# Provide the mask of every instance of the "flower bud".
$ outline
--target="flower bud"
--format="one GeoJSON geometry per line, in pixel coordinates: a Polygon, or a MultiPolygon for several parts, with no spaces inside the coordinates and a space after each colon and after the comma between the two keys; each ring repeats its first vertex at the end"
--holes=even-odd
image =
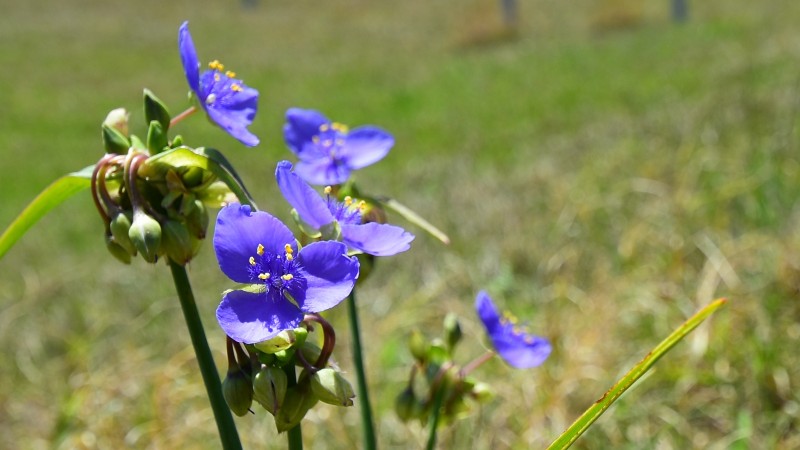
{"type": "Polygon", "coordinates": [[[168,145],[168,137],[162,125],[156,120],[152,120],[149,125],[146,141],[147,141],[147,147],[151,155],[157,154],[163,151],[168,145]]]}
{"type": "Polygon", "coordinates": [[[106,153],[125,154],[130,147],[130,142],[126,136],[114,128],[105,124],[103,124],[101,128],[101,135],[106,153]]]}
{"type": "MultiPolygon", "coordinates": [[[[313,342],[306,341],[300,346],[300,350],[304,359],[310,364],[314,364],[319,358],[323,350],[313,342]]],[[[297,357],[294,363],[298,366],[303,366],[302,362],[297,357]]]]}
{"type": "Polygon", "coordinates": [[[185,225],[180,221],[169,219],[162,225],[162,236],[161,243],[163,251],[173,261],[183,266],[190,261],[194,255],[195,246],[185,225]]]}
{"type": "Polygon", "coordinates": [[[274,354],[292,347],[296,341],[295,330],[283,330],[276,336],[268,340],[254,344],[257,349],[268,354],[274,354]]]}
{"type": "Polygon", "coordinates": [[[430,344],[420,331],[415,329],[412,332],[409,338],[409,348],[412,355],[419,363],[423,364],[427,361],[430,344]]]}
{"type": "Polygon", "coordinates": [[[238,416],[244,416],[249,410],[253,400],[254,392],[253,385],[245,373],[237,368],[228,371],[222,385],[223,396],[230,409],[238,416]]]}
{"type": "Polygon", "coordinates": [[[288,379],[286,374],[282,369],[275,367],[264,366],[256,375],[253,380],[254,399],[268,411],[274,415],[282,408],[287,392],[288,379]]]}
{"type": "Polygon", "coordinates": [[[461,328],[456,315],[451,313],[448,313],[445,318],[443,324],[446,347],[451,355],[457,344],[463,336],[461,328]]]}
{"type": "Polygon", "coordinates": [[[141,254],[145,261],[153,264],[157,261],[161,238],[161,227],[156,220],[140,210],[134,211],[133,221],[129,231],[129,237],[134,246],[141,254]]]}
{"type": "Polygon", "coordinates": [[[419,402],[415,395],[411,386],[409,386],[401,392],[397,397],[395,401],[395,411],[401,421],[406,422],[418,416],[420,408],[419,402]]]}
{"type": "Polygon", "coordinates": [[[275,416],[276,429],[279,433],[290,430],[299,424],[305,416],[308,411],[317,403],[318,399],[311,391],[307,382],[302,382],[287,391],[284,403],[283,405],[275,416]]]}
{"type": "Polygon", "coordinates": [[[131,227],[131,216],[130,212],[118,212],[112,219],[110,223],[110,231],[116,243],[121,246],[131,255],[135,256],[137,252],[129,236],[129,231],[131,227]]]}
{"type": "Polygon", "coordinates": [[[183,185],[188,189],[191,189],[200,187],[214,178],[212,173],[196,166],[189,166],[182,172],[181,177],[183,185]]]}
{"type": "Polygon", "coordinates": [[[116,108],[108,113],[108,115],[101,125],[107,126],[119,132],[122,136],[127,137],[129,134],[128,121],[129,123],[129,114],[125,108],[116,108]]]}
{"type": "Polygon", "coordinates": [[[148,124],[155,120],[159,122],[165,134],[169,129],[171,117],[163,102],[159,99],[148,89],[144,89],[144,110],[146,122],[148,124]]]}
{"type": "Polygon", "coordinates": [[[311,390],[318,398],[322,402],[337,406],[352,406],[355,395],[354,391],[350,383],[338,372],[332,368],[328,367],[315,372],[311,377],[311,390]]]}
{"type": "Polygon", "coordinates": [[[186,222],[186,226],[192,236],[198,239],[203,239],[205,238],[209,222],[209,216],[208,211],[205,205],[202,201],[195,199],[191,204],[185,216],[186,222]]]}
{"type": "Polygon", "coordinates": [[[131,264],[131,254],[124,248],[119,244],[118,244],[113,236],[107,233],[105,237],[106,246],[110,253],[116,258],[125,264],[131,264]]]}
{"type": "Polygon", "coordinates": [[[489,401],[494,397],[494,393],[490,386],[486,383],[482,382],[477,382],[472,388],[471,392],[472,397],[476,399],[480,403],[485,403],[489,401]]]}

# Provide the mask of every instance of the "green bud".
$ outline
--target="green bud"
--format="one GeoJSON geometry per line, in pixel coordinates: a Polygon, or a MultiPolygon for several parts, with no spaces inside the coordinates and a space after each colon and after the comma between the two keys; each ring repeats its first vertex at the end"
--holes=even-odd
{"type": "Polygon", "coordinates": [[[185,217],[186,221],[186,225],[191,235],[199,239],[204,239],[206,235],[207,229],[209,222],[209,216],[208,211],[205,205],[202,201],[196,199],[192,202],[192,206],[189,208],[185,217]]]}
{"type": "Polygon", "coordinates": [[[203,184],[208,182],[214,178],[212,173],[196,166],[191,166],[186,168],[181,175],[181,177],[183,184],[187,189],[191,189],[199,187],[203,184]]]}
{"type": "Polygon", "coordinates": [[[227,372],[227,375],[222,384],[222,389],[224,398],[231,411],[238,416],[244,416],[249,410],[253,400],[254,392],[253,385],[245,373],[237,368],[227,372]]]}
{"type": "Polygon", "coordinates": [[[254,344],[257,349],[268,354],[274,354],[292,347],[296,341],[295,330],[283,330],[276,336],[268,340],[254,344]]]}
{"type": "Polygon", "coordinates": [[[103,124],[101,128],[101,133],[106,153],[125,154],[130,147],[130,142],[127,137],[111,126],[103,124]]]}
{"type": "Polygon", "coordinates": [[[285,432],[297,426],[302,420],[308,411],[319,401],[309,388],[307,383],[302,383],[293,387],[287,391],[283,406],[281,408],[275,416],[275,421],[278,432],[285,432]]]}
{"type": "Polygon", "coordinates": [[[274,353],[273,354],[277,363],[282,366],[289,363],[293,363],[295,351],[294,348],[288,348],[281,350],[274,353]]]}
{"type": "Polygon", "coordinates": [[[163,151],[168,145],[168,139],[166,131],[157,119],[150,122],[147,135],[147,147],[151,155],[157,154],[163,151]]]}
{"type": "Polygon", "coordinates": [[[183,266],[190,261],[194,255],[194,251],[195,247],[187,227],[180,221],[170,219],[165,222],[162,227],[162,236],[161,243],[163,250],[171,260],[183,266]]]}
{"type": "Polygon", "coordinates": [[[180,135],[176,135],[173,139],[170,145],[170,148],[175,148],[179,147],[183,145],[183,137],[180,135]]]}
{"type": "Polygon", "coordinates": [[[494,393],[490,386],[486,383],[482,382],[478,382],[472,387],[471,392],[472,397],[476,399],[480,403],[485,403],[489,401],[494,397],[494,393]]]}
{"type": "Polygon", "coordinates": [[[448,313],[445,318],[443,324],[444,329],[445,343],[448,351],[452,354],[456,346],[462,337],[463,336],[461,328],[456,315],[451,313],[448,313]]]}
{"type": "Polygon", "coordinates": [[[105,238],[106,246],[110,253],[116,258],[120,261],[126,264],[131,264],[131,254],[127,250],[117,243],[113,235],[106,234],[105,238]]]}
{"type": "Polygon", "coordinates": [[[432,341],[428,349],[427,354],[428,361],[432,361],[438,364],[442,364],[450,359],[450,355],[448,350],[440,339],[437,338],[432,341]]]}
{"type": "MultiPolygon", "coordinates": [[[[138,136],[132,134],[130,137],[131,147],[138,150],[144,151],[148,148],[145,145],[138,136]]],[[[147,166],[146,162],[142,167],[146,167],[147,166]]]]}
{"type": "MultiPolygon", "coordinates": [[[[314,364],[319,358],[323,350],[313,342],[306,341],[300,346],[300,350],[304,359],[310,364],[314,364]]],[[[295,361],[296,366],[303,366],[298,357],[295,361]]]]}
{"type": "Polygon", "coordinates": [[[318,398],[322,402],[337,406],[353,406],[354,391],[350,383],[338,372],[332,368],[328,367],[315,372],[311,377],[311,390],[318,398]]]}
{"type": "Polygon", "coordinates": [[[155,120],[160,123],[165,134],[169,129],[171,117],[166,107],[161,100],[156,97],[150,90],[144,88],[144,110],[146,123],[150,123],[155,120]]]}
{"type": "Polygon", "coordinates": [[[420,407],[419,402],[417,399],[411,386],[409,386],[401,392],[397,397],[395,401],[395,411],[401,421],[406,422],[418,416],[420,407]]]}
{"type": "Polygon", "coordinates": [[[273,415],[280,411],[287,393],[288,379],[286,374],[282,369],[275,367],[264,366],[256,375],[253,380],[254,399],[273,415]]]}
{"type": "Polygon", "coordinates": [[[409,348],[412,355],[419,363],[423,364],[427,361],[430,344],[420,331],[415,329],[412,332],[409,338],[409,348]]]}
{"type": "Polygon", "coordinates": [[[131,255],[135,256],[137,253],[136,249],[130,239],[129,235],[129,231],[131,227],[131,212],[120,212],[112,218],[110,225],[110,230],[115,242],[121,246],[131,255]]]}
{"type": "Polygon", "coordinates": [[[134,211],[133,221],[129,231],[129,237],[134,246],[141,254],[145,261],[151,263],[155,263],[158,258],[158,253],[161,241],[161,227],[157,221],[141,210],[134,211]]]}
{"type": "Polygon", "coordinates": [[[129,121],[129,114],[125,108],[116,108],[108,113],[108,114],[102,125],[107,126],[119,132],[122,136],[127,137],[129,133],[128,123],[129,121]]]}

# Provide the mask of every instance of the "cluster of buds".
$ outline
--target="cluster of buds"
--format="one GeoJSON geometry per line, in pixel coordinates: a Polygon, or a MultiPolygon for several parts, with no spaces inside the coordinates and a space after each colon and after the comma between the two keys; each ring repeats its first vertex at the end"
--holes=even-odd
{"type": "Polygon", "coordinates": [[[270,340],[254,344],[243,345],[228,337],[228,371],[223,383],[223,395],[231,411],[241,417],[251,411],[253,400],[273,415],[278,432],[287,431],[299,424],[309,410],[319,402],[345,407],[352,406],[355,395],[352,387],[335,365],[330,364],[330,359],[335,343],[335,333],[330,324],[317,314],[307,314],[301,326],[292,330],[285,330],[270,340]],[[323,338],[322,348],[309,339],[309,331],[314,331],[315,324],[320,327],[323,338]],[[296,376],[296,367],[302,368],[296,376]]]}
{"type": "Polygon", "coordinates": [[[395,399],[395,410],[399,418],[405,422],[415,419],[425,425],[434,413],[439,414],[439,421],[446,424],[469,415],[474,402],[483,403],[489,401],[493,395],[488,385],[469,376],[472,371],[485,361],[486,357],[481,357],[462,367],[455,364],[453,357],[455,348],[462,338],[462,332],[456,316],[449,314],[444,319],[444,338],[429,340],[424,337],[420,331],[414,330],[409,337],[409,348],[415,362],[411,369],[407,386],[395,399]]]}
{"type": "Polygon", "coordinates": [[[144,92],[144,112],[148,128],[145,142],[128,131],[128,114],[123,108],[111,111],[102,125],[102,137],[106,153],[95,166],[92,176],[92,193],[95,204],[104,222],[106,244],[110,253],[125,264],[138,254],[147,262],[154,263],[161,257],[166,256],[177,264],[184,265],[196,255],[201,240],[205,238],[209,220],[208,207],[216,207],[235,198],[227,184],[219,179],[218,173],[225,170],[217,160],[224,159],[219,153],[211,149],[193,149],[183,145],[183,140],[179,135],[170,140],[167,135],[171,119],[165,105],[149,91],[144,92]]]}

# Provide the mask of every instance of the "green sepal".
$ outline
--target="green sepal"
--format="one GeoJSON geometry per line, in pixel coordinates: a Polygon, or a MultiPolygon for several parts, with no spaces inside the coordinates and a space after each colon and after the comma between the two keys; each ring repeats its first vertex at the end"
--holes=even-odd
{"type": "Polygon", "coordinates": [[[142,151],[145,151],[147,148],[145,144],[138,136],[131,134],[130,139],[131,144],[131,148],[142,151]]]}
{"type": "Polygon", "coordinates": [[[124,212],[120,211],[112,218],[109,227],[110,227],[110,231],[116,243],[124,248],[130,255],[134,256],[137,254],[137,250],[130,239],[129,234],[131,223],[132,214],[129,212],[124,212]]]}
{"type": "Polygon", "coordinates": [[[145,88],[144,91],[144,111],[146,123],[150,123],[155,120],[160,123],[165,134],[169,130],[171,117],[166,107],[161,100],[157,98],[153,92],[145,88]]]}
{"type": "Polygon", "coordinates": [[[150,263],[154,263],[157,261],[161,243],[162,232],[160,224],[154,219],[142,211],[135,211],[134,214],[132,224],[129,231],[129,236],[133,244],[145,260],[150,263]]]}
{"type": "Polygon", "coordinates": [[[183,146],[183,137],[180,135],[176,135],[170,144],[170,148],[176,148],[182,146],[183,146]]]}
{"type": "Polygon", "coordinates": [[[296,341],[296,336],[294,330],[283,330],[274,337],[265,341],[253,344],[255,348],[262,352],[269,354],[274,354],[292,347],[296,341]]]}
{"type": "Polygon", "coordinates": [[[264,366],[255,376],[253,380],[254,399],[260,404],[269,412],[274,415],[280,411],[283,405],[287,392],[288,382],[288,378],[285,372],[281,368],[264,366]]]}
{"type": "Polygon", "coordinates": [[[238,367],[228,371],[222,385],[223,398],[231,411],[238,416],[243,416],[249,412],[254,396],[254,389],[249,377],[241,370],[238,367]]]}
{"type": "Polygon", "coordinates": [[[152,120],[149,124],[147,136],[147,148],[152,156],[153,155],[160,153],[168,147],[168,139],[166,131],[161,123],[156,120],[152,120]]]}
{"type": "Polygon", "coordinates": [[[313,239],[321,238],[322,234],[321,232],[310,225],[303,221],[296,209],[292,209],[290,213],[293,220],[303,234],[313,239]]]}
{"type": "Polygon", "coordinates": [[[461,339],[463,335],[457,316],[452,313],[448,313],[445,318],[443,323],[445,344],[449,354],[452,355],[456,346],[461,339]]]}
{"type": "Polygon", "coordinates": [[[322,402],[336,406],[353,406],[355,394],[351,384],[338,372],[334,369],[329,367],[316,371],[310,378],[311,389],[314,394],[322,402]]]}
{"type": "Polygon", "coordinates": [[[293,428],[300,423],[307,413],[318,401],[317,397],[312,393],[307,379],[299,384],[287,390],[283,405],[275,416],[276,429],[279,433],[287,431],[293,428]]]}
{"type": "Polygon", "coordinates": [[[117,259],[125,264],[130,264],[132,259],[130,253],[118,243],[112,235],[106,233],[105,240],[106,246],[109,252],[117,259]]]}
{"type": "Polygon", "coordinates": [[[429,342],[419,330],[415,329],[410,334],[408,343],[409,349],[413,357],[421,364],[425,364],[429,357],[429,353],[431,345],[429,342]]]}
{"type": "Polygon", "coordinates": [[[169,219],[161,226],[162,234],[161,239],[162,253],[165,253],[171,260],[180,265],[184,265],[190,261],[194,255],[195,247],[187,228],[181,221],[169,219]]]}
{"type": "Polygon", "coordinates": [[[102,139],[106,153],[123,154],[127,153],[127,152],[130,147],[130,141],[121,132],[106,124],[101,125],[102,139]]]}

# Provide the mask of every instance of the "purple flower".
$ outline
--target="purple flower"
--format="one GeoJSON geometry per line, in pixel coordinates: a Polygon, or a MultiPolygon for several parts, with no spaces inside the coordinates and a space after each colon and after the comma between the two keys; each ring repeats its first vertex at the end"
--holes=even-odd
{"type": "Polygon", "coordinates": [[[551,353],[552,348],[547,339],[529,334],[520,326],[516,324],[516,319],[508,314],[500,315],[492,300],[485,291],[480,291],[477,296],[475,306],[478,315],[482,321],[497,353],[511,366],[522,369],[535,367],[541,365],[551,353]]]}
{"type": "Polygon", "coordinates": [[[301,220],[310,227],[316,230],[329,229],[337,223],[340,229],[342,241],[349,247],[374,256],[390,256],[408,250],[415,236],[396,226],[371,222],[362,224],[361,205],[347,197],[343,203],[328,195],[324,199],[292,170],[292,164],[288,161],[280,161],[276,169],[276,177],[279,188],[286,199],[296,211],[301,220]]]}
{"type": "Polygon", "coordinates": [[[252,212],[250,207],[234,203],[224,207],[218,214],[213,243],[221,270],[233,281],[253,285],[245,290],[232,290],[225,293],[216,313],[218,322],[227,335],[238,342],[255,343],[270,339],[283,330],[296,328],[302,321],[304,313],[319,312],[332,308],[342,301],[352,290],[359,273],[359,264],[357,258],[346,256],[347,248],[343,243],[327,241],[312,243],[298,251],[295,237],[284,224],[266,212],[252,212]]]}
{"type": "Polygon", "coordinates": [[[332,185],[344,183],[349,177],[351,171],[363,168],[384,158],[394,144],[392,135],[380,128],[373,126],[361,126],[349,131],[347,126],[333,122],[317,111],[292,108],[286,112],[286,123],[284,127],[284,138],[291,151],[295,153],[299,159],[296,171],[308,183],[320,185],[332,185]]]}
{"type": "Polygon", "coordinates": [[[210,119],[236,139],[249,146],[256,146],[260,140],[246,128],[252,123],[257,110],[258,91],[245,85],[241,80],[235,78],[235,73],[230,71],[224,71],[224,66],[216,60],[209,63],[209,69],[200,74],[200,66],[193,41],[188,29],[188,22],[184,22],[179,29],[179,51],[187,80],[190,87],[210,119]]]}

